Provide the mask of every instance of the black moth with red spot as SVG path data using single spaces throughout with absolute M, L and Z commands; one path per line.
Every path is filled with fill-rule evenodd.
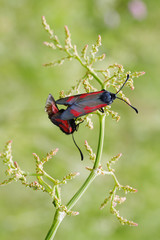
M 52 95 L 50 93 L 46 101 L 45 110 L 48 114 L 48 116 L 52 123 L 59 127 L 64 133 L 68 135 L 71 134 L 74 142 L 79 151 L 81 156 L 81 160 L 83 160 L 83 155 L 81 151 L 77 145 L 74 139 L 73 135 L 74 131 L 77 131 L 79 124 L 76 124 L 74 119 L 66 120 L 62 120 L 61 117 L 62 113 L 66 110 L 63 109 L 59 110 Z
M 46 102 L 45 110 L 48 114 L 48 116 L 52 123 L 56 125 L 66 134 L 71 134 L 77 129 L 77 125 L 75 123 L 74 119 L 68 120 L 62 120 L 61 117 L 62 113 L 66 110 L 63 109 L 59 110 L 52 95 L 50 93 L 49 95 Z
M 129 104 L 129 103 L 122 99 L 118 97 L 117 96 L 117 95 L 121 90 L 129 79 L 129 75 L 127 75 L 127 77 L 124 83 L 121 88 L 116 92 L 118 93 L 112 93 L 108 91 L 104 90 L 103 90 L 96 92 L 87 93 L 81 94 L 76 95 L 67 97 L 66 98 L 62 98 L 56 101 L 56 104 L 65 105 L 69 107 L 61 114 L 61 119 L 64 120 L 69 120 L 74 119 L 95 111 L 99 109 L 103 112 L 103 107 L 112 104 L 112 103 L 116 98 L 121 100 L 128 104 L 131 107 L 138 113 L 138 110 Z
M 101 110 L 102 113 L 103 111 L 103 107 L 104 107 L 111 104 L 116 98 L 121 100 L 128 104 L 131 107 L 138 113 L 138 110 L 127 102 L 121 98 L 117 97 L 117 95 L 122 89 L 128 80 L 129 79 L 129 75 L 127 75 L 127 77 L 125 81 L 121 87 L 117 92 L 118 93 L 112 93 L 108 91 L 104 90 L 99 91 L 95 92 L 80 94 L 59 99 L 55 102 L 55 101 L 51 94 L 49 94 L 46 104 L 45 109 L 48 114 L 49 119 L 51 120 L 53 124 L 57 125 L 64 133 L 68 134 L 72 134 L 73 140 L 75 144 L 79 150 L 81 155 L 81 159 L 83 160 L 83 155 L 81 151 L 75 142 L 73 135 L 73 131 L 77 130 L 78 125 L 76 124 L 74 119 L 85 115 L 93 112 L 97 110 Z M 68 106 L 66 110 L 63 109 L 59 110 L 56 104 L 58 104 Z

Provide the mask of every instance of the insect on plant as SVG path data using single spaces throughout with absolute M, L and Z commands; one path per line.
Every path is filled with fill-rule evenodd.
M 61 117 L 61 116 L 65 110 L 63 109 L 61 109 L 59 110 L 52 95 L 50 93 L 47 99 L 45 107 L 45 111 L 48 113 L 48 117 L 51 121 L 54 124 L 59 127 L 61 131 L 68 135 L 71 134 L 72 134 L 73 141 L 76 146 L 77 147 L 79 151 L 81 156 L 81 160 L 83 160 L 83 156 L 82 152 L 75 141 L 73 133 L 78 130 L 79 124 L 76 124 L 74 119 L 64 120 Z
M 121 100 L 128 104 L 131 107 L 138 113 L 138 110 L 130 104 L 121 98 L 117 97 L 117 95 L 122 89 L 128 80 L 129 78 L 129 74 L 128 74 L 126 79 L 122 86 L 121 87 L 117 92 L 118 93 L 112 93 L 108 91 L 104 90 L 103 90 L 96 92 L 87 93 L 71 96 L 64 98 L 62 98 L 56 101 L 56 104 L 66 105 L 69 107 L 61 114 L 60 118 L 63 120 L 68 120 L 80 117 L 93 112 L 99 109 L 103 112 L 103 107 L 108 106 L 106 105 L 111 105 L 116 98 Z
M 103 107 L 104 107 L 113 103 L 113 102 L 116 98 L 121 100 L 128 104 L 131 107 L 138 113 L 138 110 L 130 104 L 121 98 L 117 97 L 117 95 L 122 89 L 128 80 L 129 78 L 129 74 L 128 74 L 126 79 L 122 86 L 121 87 L 116 93 L 112 93 L 108 91 L 104 90 L 103 90 L 96 92 L 87 93 L 75 95 L 60 99 L 55 102 L 55 101 L 52 95 L 50 93 L 49 95 L 46 102 L 45 110 L 48 114 L 48 116 L 52 123 L 56 125 L 67 135 L 72 134 L 72 137 L 75 144 L 79 151 L 81 156 L 81 160 L 83 160 L 83 156 L 82 152 L 76 143 L 73 134 L 75 130 L 77 131 L 80 123 L 76 124 L 74 119 L 85 115 L 93 112 L 97 110 L 100 110 L 103 114 L 104 112 Z M 69 107 L 66 110 L 62 109 L 59 110 L 56 104 L 64 105 Z
M 137 226 L 137 223 L 127 219 L 120 215 L 119 210 L 115 207 L 126 200 L 126 193 L 134 193 L 138 190 L 127 185 L 121 185 L 112 166 L 112 164 L 119 160 L 122 155 L 121 152 L 114 156 L 103 165 L 102 162 L 103 147 L 105 132 L 105 117 L 110 115 L 114 120 L 118 121 L 120 117 L 117 113 L 110 109 L 112 103 L 116 98 L 126 103 L 138 113 L 138 110 L 130 104 L 129 100 L 121 90 L 126 84 L 132 89 L 134 89 L 133 82 L 133 78 L 137 78 L 145 73 L 143 72 L 126 72 L 122 65 L 116 63 L 110 65 L 104 69 L 97 69 L 94 63 L 105 60 L 105 54 L 97 55 L 101 42 L 101 36 L 99 35 L 97 40 L 89 50 L 86 44 L 80 53 L 76 45 L 71 43 L 71 35 L 67 26 L 65 26 L 65 40 L 62 44 L 57 36 L 47 23 L 43 15 L 42 20 L 43 27 L 49 35 L 49 42 L 43 43 L 52 50 L 56 49 L 65 54 L 60 59 L 44 64 L 44 66 L 52 66 L 61 65 L 67 60 L 77 60 L 86 72 L 71 88 L 65 96 L 63 89 L 60 93 L 60 98 L 56 102 L 50 93 L 48 97 L 45 108 L 49 118 L 53 124 L 59 127 L 61 131 L 68 135 L 72 135 L 75 144 L 80 152 L 81 158 L 83 161 L 83 155 L 76 143 L 73 136 L 74 132 L 77 131 L 79 125 L 84 119 L 84 124 L 91 129 L 94 127 L 91 118 L 88 114 L 94 112 L 98 118 L 99 124 L 99 136 L 97 140 L 97 147 L 96 152 L 91 148 L 86 139 L 84 144 L 89 158 L 92 162 L 91 167 L 85 167 L 90 172 L 85 180 L 72 196 L 71 194 L 68 202 L 63 198 L 63 194 L 61 194 L 64 189 L 65 184 L 69 181 L 80 175 L 78 171 L 69 173 L 62 177 L 55 178 L 45 171 L 44 166 L 52 157 L 56 159 L 58 148 L 47 153 L 45 157 L 40 157 L 35 153 L 33 153 L 35 161 L 35 169 L 31 172 L 22 170 L 17 161 L 13 161 L 12 150 L 12 141 L 8 141 L 4 149 L 0 154 L 0 158 L 7 169 L 5 170 L 6 178 L 0 184 L 0 186 L 19 181 L 23 186 L 28 187 L 34 190 L 45 192 L 51 197 L 51 202 L 55 208 L 52 224 L 46 236 L 45 240 L 53 240 L 61 223 L 66 216 L 76 216 L 80 213 L 72 210 L 76 204 L 89 187 L 92 182 L 100 175 L 105 177 L 109 176 L 113 177 L 114 182 L 113 187 L 103 199 L 99 209 L 103 209 L 108 204 L 110 204 L 110 211 L 118 220 L 122 225 Z M 94 81 L 98 82 L 100 91 L 95 88 Z M 107 91 L 109 87 L 115 88 L 115 93 Z M 67 106 L 66 109 L 59 109 L 57 105 L 62 105 Z M 125 196 L 118 195 L 120 190 Z M 35 177 L 34 181 L 28 179 L 31 178 Z M 84 89 L 86 93 L 80 94 Z M 83 116 L 83 120 L 78 118 Z M 97 193 L 95 188 L 95 194 Z

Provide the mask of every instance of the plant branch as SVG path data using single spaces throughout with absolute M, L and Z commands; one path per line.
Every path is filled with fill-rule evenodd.
M 101 86 L 103 89 L 103 84 L 102 80 L 98 77 L 96 73 L 93 69 L 94 68 L 92 68 L 86 64 L 83 63 L 79 55 L 77 53 L 76 58 L 76 59 L 80 62 L 82 66 L 88 70 L 88 71 L 96 80 Z
M 56 233 L 59 226 L 64 218 L 66 214 L 65 212 L 60 212 L 60 211 L 58 208 L 56 211 L 52 225 L 45 239 L 46 240 L 50 240 L 54 239 L 54 237 Z
M 93 181 L 99 174 L 98 168 L 100 165 L 100 163 L 102 155 L 103 146 L 104 138 L 105 120 L 105 114 L 99 114 L 99 124 L 100 122 L 99 138 L 97 150 L 97 153 L 94 165 L 92 170 L 88 177 L 85 181 L 84 183 L 67 204 L 66 206 L 68 211 L 72 209 L 88 188 L 89 186 Z M 64 212 L 62 212 L 58 209 L 57 208 L 55 215 L 52 226 L 51 227 L 47 235 L 45 240 L 50 240 L 54 239 L 54 237 L 59 226 L 62 221 L 66 215 L 66 213 Z

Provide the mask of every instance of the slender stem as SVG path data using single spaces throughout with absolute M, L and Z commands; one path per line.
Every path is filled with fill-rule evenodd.
M 45 172 L 44 171 L 44 176 L 54 184 L 56 184 L 60 181 L 53 179 L 55 178 L 53 178 L 48 174 Z
M 78 54 L 76 55 L 76 59 L 80 62 L 82 66 L 88 70 L 90 74 L 94 77 L 101 86 L 102 88 L 103 84 L 103 83 L 101 79 L 100 79 L 92 68 L 86 64 L 84 64 Z
M 44 187 L 46 191 L 50 193 L 51 191 L 52 193 L 52 187 L 44 181 L 42 177 L 37 177 L 37 179 L 41 186 L 42 185 Z
M 54 237 L 60 224 L 64 218 L 66 214 L 64 212 L 60 212 L 57 208 L 52 225 L 45 239 L 46 240 L 50 240 L 54 239 Z
M 103 84 L 102 80 L 98 77 L 96 73 L 91 67 L 92 66 L 89 66 L 83 62 L 76 49 L 74 49 L 75 55 L 74 57 L 69 51 L 65 49 L 65 52 L 70 56 L 68 57 L 73 57 L 79 61 L 81 65 L 89 71 L 89 72 L 96 80 L 101 86 L 103 89 Z
M 103 114 L 100 114 L 99 112 L 100 125 L 99 138 L 97 150 L 96 159 L 94 165 L 93 169 L 94 168 L 95 169 L 99 167 L 102 155 L 103 147 L 104 138 L 105 122 L 105 116 L 107 115 Z
M 90 73 L 98 82 L 101 86 L 103 89 L 103 83 L 99 77 L 97 75 L 95 71 L 91 68 L 87 66 L 86 67 Z
M 115 182 L 116 186 L 120 187 L 121 186 L 115 174 L 111 171 L 103 171 L 104 174 L 108 175 L 112 175 L 113 178 Z
M 55 187 L 55 192 L 58 199 L 60 199 L 60 193 L 59 186 L 57 184 Z
M 73 197 L 68 203 L 67 205 L 67 209 L 70 210 L 76 203 L 83 194 L 87 189 L 92 182 L 98 174 L 97 173 L 95 170 L 99 167 L 101 159 L 103 147 L 104 137 L 105 118 L 105 115 L 99 115 L 100 125 L 99 139 L 98 143 L 96 159 L 94 165 L 93 169 L 88 177 L 84 183 L 76 193 Z
M 104 138 L 105 119 L 105 114 L 99 114 L 99 120 L 100 126 L 99 135 L 99 139 L 98 143 L 96 159 L 94 164 L 93 169 L 84 183 L 67 204 L 67 206 L 66 204 L 68 210 L 71 210 L 73 207 L 81 197 L 88 188 L 90 184 L 91 184 L 98 174 L 96 170 L 99 167 L 102 155 L 103 146 Z M 57 230 L 60 224 L 66 215 L 66 213 L 62 212 L 58 209 L 56 211 L 52 225 L 45 239 L 46 240 L 53 240 Z
M 28 176 L 34 176 L 39 177 L 40 176 L 44 176 L 43 172 L 42 174 L 36 173 L 30 173 L 26 172 L 28 173 L 25 172 L 25 175 Z

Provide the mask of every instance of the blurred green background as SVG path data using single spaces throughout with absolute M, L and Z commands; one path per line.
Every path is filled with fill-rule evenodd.
M 78 171 L 82 174 L 63 188 L 65 201 L 66 203 L 85 179 L 88 173 L 84 168 L 90 164 L 83 145 L 85 138 L 96 151 L 98 132 L 97 116 L 93 117 L 95 127 L 93 131 L 87 130 L 83 123 L 75 135 L 77 142 L 82 149 L 85 159 L 81 163 L 78 151 L 73 144 L 71 136 L 66 136 L 56 127 L 51 124 L 44 110 L 45 101 L 50 92 L 57 100 L 60 89 L 69 90 L 73 83 L 83 75 L 83 68 L 77 63 L 65 63 L 62 67 L 44 68 L 41 64 L 57 59 L 58 53 L 44 46 L 42 41 L 47 41 L 48 37 L 41 24 L 41 16 L 45 15 L 47 21 L 55 30 L 62 40 L 64 36 L 64 25 L 68 25 L 72 35 L 72 40 L 80 49 L 86 44 L 93 44 L 96 40 L 99 33 L 102 37 L 102 44 L 101 51 L 106 53 L 106 65 L 112 64 L 116 62 L 123 65 L 127 71 L 146 71 L 145 75 L 135 80 L 135 91 L 124 89 L 133 104 L 139 111 L 138 115 L 124 104 L 117 101 L 111 107 L 120 113 L 121 119 L 119 123 L 114 122 L 110 117 L 106 119 L 106 124 L 103 162 L 121 151 L 124 157 L 116 164 L 117 175 L 121 184 L 128 184 L 138 189 L 138 194 L 128 194 L 126 202 L 119 207 L 121 215 L 139 223 L 138 227 L 121 226 L 114 216 L 109 213 L 109 206 L 100 212 L 99 207 L 114 182 L 110 177 L 99 177 L 91 186 L 73 210 L 80 211 L 80 215 L 76 217 L 67 217 L 63 222 L 56 235 L 56 240 L 81 239 L 91 240 L 102 239 L 110 239 L 114 240 L 129 239 L 145 240 L 152 239 L 156 240 L 160 239 L 160 206 L 159 202 L 160 166 L 159 160 L 160 154 L 159 140 L 160 132 L 160 99 L 159 95 L 160 83 L 159 79 L 160 59 L 160 1 L 98 0 L 74 0 L 35 1 L 19 0 L 1 0 L 0 5 L 0 129 L 0 152 L 8 140 L 13 139 L 13 152 L 14 160 L 18 162 L 22 169 L 33 171 L 34 165 L 32 153 L 36 152 L 41 157 L 52 149 L 59 148 L 57 156 L 46 165 L 46 169 L 55 177 L 62 177 L 69 172 Z M 44 239 L 52 222 L 54 210 L 51 200 L 47 194 L 23 187 L 20 183 L 13 183 L 5 187 L 0 187 L 0 239 L 6 240 L 10 239 L 15 240 L 37 240 Z M 1 179 L 2 181 L 4 168 L 1 163 Z

